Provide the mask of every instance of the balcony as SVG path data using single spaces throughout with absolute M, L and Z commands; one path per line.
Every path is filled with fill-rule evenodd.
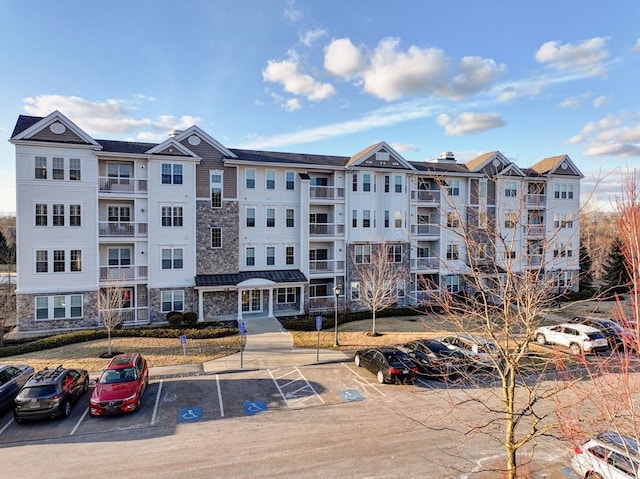
M 544 236 L 545 230 L 545 228 L 543 224 L 529 224 L 524 226 L 525 230 L 527 236 L 532 237 L 540 237 Z
M 122 178 L 104 177 L 99 177 L 99 192 L 103 193 L 134 194 L 147 193 L 147 179 Z
M 345 262 L 344 260 L 309 260 L 309 273 L 315 273 L 344 272 Z
M 139 266 L 131 265 L 124 266 L 100 266 L 99 273 L 100 271 L 100 282 L 123 281 L 146 280 L 148 276 L 148 266 L 144 265 Z
M 543 256 L 542 254 L 528 254 L 525 258 L 527 267 L 534 267 L 536 268 L 542 266 Z
M 416 237 L 422 237 L 426 236 L 439 237 L 440 235 L 440 225 L 436 224 L 411 224 L 411 234 Z
M 544 208 L 546 205 L 546 194 L 526 194 L 525 200 L 527 208 Z
M 101 221 L 99 224 L 99 237 L 126 237 L 147 236 L 147 223 L 123 222 L 117 222 Z
M 430 203 L 436 205 L 440 205 L 441 194 L 441 190 L 411 190 L 411 200 L 422 203 Z
M 102 325 L 102 317 L 103 313 L 108 313 L 109 317 L 115 318 L 117 313 L 121 319 L 122 317 L 122 326 L 132 326 L 136 325 L 149 324 L 150 320 L 149 321 L 148 307 L 138 307 L 136 308 L 129 308 L 115 309 L 101 310 L 99 314 L 100 316 L 100 322 Z
M 415 258 L 411 259 L 411 270 L 431 270 L 438 269 L 440 264 L 440 260 L 435 257 L 423 257 L 419 258 Z
M 343 187 L 325 186 L 310 186 L 310 199 L 344 200 L 345 196 L 345 190 Z
M 320 237 L 343 236 L 344 234 L 345 228 L 344 224 L 322 223 L 309 223 L 309 235 L 313 237 Z

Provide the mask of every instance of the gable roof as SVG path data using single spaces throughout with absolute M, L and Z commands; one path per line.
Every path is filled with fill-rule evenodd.
M 182 142 L 184 140 L 190 138 L 194 134 L 201 138 L 208 143 L 217 150 L 224 156 L 232 158 L 236 155 L 230 150 L 225 147 L 220 143 L 196 125 L 194 125 L 180 133 L 175 136 L 176 141 Z
M 36 139 L 41 141 L 60 143 L 84 144 L 100 148 L 100 145 L 94 139 L 61 113 L 57 110 L 45 117 L 36 117 L 20 115 L 12 133 L 11 142 L 15 141 Z M 40 134 L 41 138 L 34 138 Z
M 345 166 L 347 167 L 362 166 L 366 162 L 368 166 L 372 166 L 380 168 L 408 169 L 413 170 L 414 168 L 411 163 L 406 160 L 395 150 L 385 142 L 383 141 L 370 146 L 357 153 L 350 158 Z M 388 154 L 388 160 L 380 160 L 377 156 L 378 153 Z
M 175 139 L 174 138 L 170 138 L 159 144 L 158 144 L 151 148 L 145 153 L 150 154 L 178 156 L 190 156 L 196 158 L 201 158 Z M 173 151 L 175 147 L 177 151 Z
M 541 175 L 550 175 L 556 173 L 560 173 L 564 175 L 574 175 L 583 178 L 584 176 L 572 161 L 568 155 L 565 154 L 552 157 L 545 158 L 531 166 L 530 170 Z

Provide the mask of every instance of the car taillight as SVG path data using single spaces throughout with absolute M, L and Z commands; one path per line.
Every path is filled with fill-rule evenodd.
M 575 454 L 581 454 L 583 453 L 582 449 L 578 446 L 575 446 L 574 449 Z
M 591 342 L 591 338 L 587 338 L 583 341 L 586 342 Z
M 399 369 L 392 367 L 390 367 L 388 371 L 390 375 L 396 374 L 400 374 L 401 371 Z
M 416 367 L 414 367 L 410 370 L 415 373 L 419 372 L 418 371 L 418 368 Z
M 478 354 L 474 354 L 473 358 L 475 361 L 479 361 L 480 360 L 480 356 Z

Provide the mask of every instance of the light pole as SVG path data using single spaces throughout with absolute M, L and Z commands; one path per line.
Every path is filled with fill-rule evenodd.
M 339 346 L 338 333 L 338 298 L 341 292 L 340 288 L 336 285 L 333 290 L 335 297 L 334 320 L 334 347 Z

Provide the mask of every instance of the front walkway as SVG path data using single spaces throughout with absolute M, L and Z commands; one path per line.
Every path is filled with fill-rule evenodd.
M 285 330 L 277 319 L 273 318 L 261 317 L 261 318 L 244 319 L 246 335 L 246 345 L 243 353 L 237 353 L 218 359 L 205 362 L 202 366 L 205 373 L 217 373 L 250 369 L 275 369 L 280 367 L 308 365 L 317 363 L 317 349 L 294 349 L 292 335 Z M 319 350 L 319 362 L 335 362 L 347 360 L 348 356 L 341 351 L 325 350 Z

